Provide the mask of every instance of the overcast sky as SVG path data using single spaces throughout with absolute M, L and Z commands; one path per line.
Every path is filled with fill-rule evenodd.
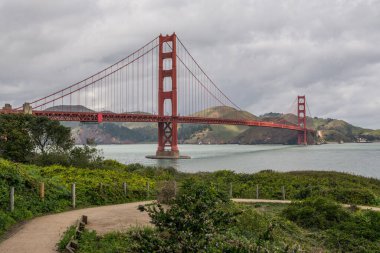
M 267 112 L 286 112 L 298 94 L 306 94 L 312 116 L 338 118 L 363 127 L 380 128 L 380 1 L 286 0 L 229 1 L 221 0 L 195 1 L 167 0 L 163 1 L 153 0 L 90 0 L 72 1 L 0 0 L 0 104 L 9 103 L 18 105 L 76 82 L 107 66 L 130 53 L 159 34 L 176 32 L 200 64 L 224 92 L 241 107 L 257 115 Z

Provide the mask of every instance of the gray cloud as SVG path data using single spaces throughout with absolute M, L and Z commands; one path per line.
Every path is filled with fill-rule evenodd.
M 380 128 L 379 108 L 380 80 L 380 1 L 311 0 L 307 1 L 248 0 L 202 1 L 173 0 L 155 1 L 142 0 L 118 1 L 74 1 L 0 0 L 0 103 L 10 102 L 17 105 L 73 83 L 120 59 L 160 33 L 177 33 L 206 71 L 225 92 L 242 107 L 256 114 L 272 111 L 284 111 L 290 106 L 297 94 L 307 94 L 312 116 L 340 118 L 364 127 Z

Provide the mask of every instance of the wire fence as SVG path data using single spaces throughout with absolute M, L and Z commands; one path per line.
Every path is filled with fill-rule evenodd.
M 164 181 L 155 182 L 153 188 L 149 181 L 137 189 L 131 190 L 126 181 L 121 184 L 108 184 L 100 183 L 95 187 L 91 187 L 74 183 L 70 184 L 69 188 L 63 189 L 59 189 L 65 193 L 57 196 L 63 200 L 73 209 L 86 206 L 128 202 L 135 200 L 157 200 L 162 202 L 166 202 L 170 199 L 176 196 L 179 191 L 181 184 L 174 180 Z M 216 190 L 226 193 L 231 198 L 240 198 L 253 199 L 268 198 L 268 194 L 261 194 L 261 185 L 249 186 L 243 186 L 240 184 L 235 184 L 231 183 L 213 183 Z M 8 211 L 13 212 L 17 206 L 17 200 L 21 200 L 20 195 L 26 195 L 25 190 L 18 191 L 14 186 L 9 188 L 8 203 Z M 50 190 L 43 181 L 39 184 L 28 190 L 32 194 L 38 196 L 40 202 L 45 202 Z M 285 185 L 269 196 L 272 200 L 274 195 L 277 199 L 285 200 L 287 198 Z M 52 189 L 55 191 L 58 189 Z

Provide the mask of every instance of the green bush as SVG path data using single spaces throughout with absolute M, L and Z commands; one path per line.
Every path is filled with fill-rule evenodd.
M 8 212 L 0 210 L 0 231 L 4 231 L 11 227 L 15 222 L 15 220 L 10 216 Z
M 302 202 L 297 202 L 290 205 L 283 213 L 287 218 L 305 228 L 318 229 L 319 233 L 324 237 L 324 243 L 328 248 L 342 252 L 379 252 L 380 248 L 380 213 L 371 211 L 361 211 L 351 212 L 330 200 L 322 198 L 312 198 Z
M 340 205 L 328 199 L 320 197 L 307 199 L 301 202 L 295 202 L 289 205 L 289 207 L 283 211 L 284 216 L 293 221 L 299 225 L 305 228 L 327 229 L 328 228 L 334 226 L 347 219 L 348 215 L 348 211 L 344 210 Z
M 339 250 L 343 252 L 380 252 L 380 213 L 369 211 L 364 212 L 360 212 L 350 215 L 349 219 L 335 226 L 330 228 L 325 231 L 325 243 L 328 247 Z
M 373 192 L 368 189 L 361 189 L 339 188 L 337 189 L 331 190 L 329 191 L 329 195 L 334 197 L 335 200 L 342 203 L 352 204 L 353 203 L 360 203 L 368 205 L 377 205 L 378 203 L 376 196 Z
M 228 197 L 224 194 L 215 190 L 213 186 L 195 182 L 192 179 L 184 182 L 178 197 L 171 203 L 171 207 L 165 210 L 161 205 L 147 207 L 147 211 L 152 219 L 152 223 L 157 227 L 163 242 L 163 247 L 166 251 L 161 252 L 200 252 L 206 248 L 210 247 L 210 242 L 214 236 L 224 231 L 236 221 L 237 213 L 233 212 L 229 209 L 230 201 Z

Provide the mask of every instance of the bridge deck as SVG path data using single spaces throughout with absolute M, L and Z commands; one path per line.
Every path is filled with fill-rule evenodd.
M 45 116 L 53 120 L 64 121 L 93 122 L 143 122 L 174 122 L 188 124 L 212 124 L 235 125 L 253 126 L 275 128 L 286 129 L 298 131 L 304 131 L 305 129 L 300 126 L 283 124 L 273 122 L 249 120 L 231 119 L 209 118 L 186 116 L 161 116 L 149 114 L 143 114 L 127 113 L 123 114 L 111 113 L 83 112 L 71 112 L 49 111 L 33 111 L 33 114 L 37 116 Z M 10 111 L 0 110 L 0 114 L 22 113 L 22 111 Z M 314 132 L 314 129 L 306 129 L 309 132 Z

